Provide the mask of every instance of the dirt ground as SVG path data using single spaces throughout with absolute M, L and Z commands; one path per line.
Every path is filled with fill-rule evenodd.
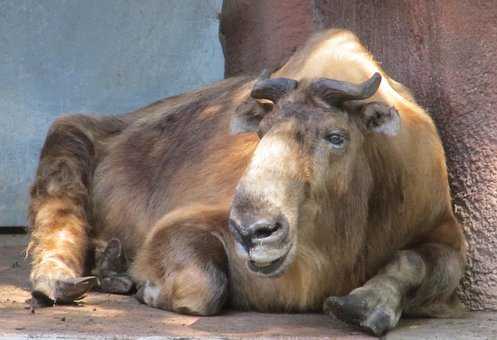
M 313 314 L 273 314 L 226 312 L 222 315 L 213 317 L 195 317 L 176 314 L 150 308 L 140 304 L 132 297 L 90 292 L 78 305 L 39 309 L 32 313 L 26 301 L 30 297 L 28 280 L 29 266 L 28 261 L 24 259 L 23 251 L 26 243 L 26 235 L 0 235 L 0 339 L 21 339 L 32 338 L 43 339 L 62 338 L 79 339 L 83 338 L 100 339 L 154 339 L 207 337 L 212 338 L 298 337 L 307 338 L 360 339 L 372 338 L 340 322 L 323 315 Z M 399 328 L 387 335 L 386 339 L 497 339 L 497 313 L 470 313 L 465 319 L 439 320 L 403 320 Z

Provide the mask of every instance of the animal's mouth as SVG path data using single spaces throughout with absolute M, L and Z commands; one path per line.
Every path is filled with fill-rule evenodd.
M 292 248 L 291 243 L 284 252 L 282 256 L 269 260 L 259 259 L 255 260 L 250 254 L 247 260 L 248 268 L 253 272 L 257 274 L 265 276 L 272 277 L 280 275 L 283 271 L 283 265 L 286 261 L 289 253 Z

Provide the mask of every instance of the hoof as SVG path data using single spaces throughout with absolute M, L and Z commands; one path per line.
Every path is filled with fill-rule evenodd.
M 396 311 L 397 308 L 393 308 L 383 301 L 366 296 L 352 294 L 342 297 L 331 297 L 326 300 L 324 304 L 324 312 L 329 315 L 333 315 L 337 318 L 347 323 L 357 326 L 363 330 L 377 336 L 381 336 L 389 330 L 396 326 L 400 317 L 400 312 Z
M 34 286 L 32 293 L 32 307 L 45 307 L 52 306 L 55 304 L 69 304 L 83 297 L 83 295 L 93 288 L 97 282 L 97 278 L 93 276 L 89 276 L 85 277 L 82 277 L 59 280 L 46 280 L 38 281 Z
M 99 277 L 99 290 L 102 292 L 116 294 L 130 294 L 134 289 L 134 284 L 127 272 L 127 260 L 120 240 L 116 238 L 109 240 L 105 249 L 97 263 L 95 274 Z
M 101 278 L 100 283 L 100 291 L 107 293 L 118 294 L 131 294 L 134 289 L 134 283 L 128 275 L 124 274 L 120 274 L 112 276 L 106 277 Z

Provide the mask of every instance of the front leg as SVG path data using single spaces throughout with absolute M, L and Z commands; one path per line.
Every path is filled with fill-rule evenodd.
M 399 251 L 393 260 L 386 265 L 379 273 L 368 281 L 363 286 L 353 290 L 349 295 L 341 297 L 329 297 L 324 304 L 324 310 L 326 314 L 331 314 L 344 321 L 358 326 L 376 335 L 380 335 L 396 326 L 402 314 L 414 316 L 443 317 L 451 317 L 460 315 L 464 308 L 455 294 L 455 290 L 463 273 L 464 267 L 464 247 L 462 242 L 456 241 L 450 245 L 432 242 L 422 244 L 414 249 Z M 434 234 L 434 241 L 438 239 L 439 234 Z
M 219 236 L 223 232 L 218 228 L 227 222 L 227 213 L 222 210 L 198 207 L 173 211 L 164 217 L 151 231 L 133 263 L 130 271 L 134 281 L 138 283 L 137 299 L 150 306 L 180 313 L 198 315 L 210 315 L 218 313 L 225 303 L 228 292 L 227 259 L 224 248 Z

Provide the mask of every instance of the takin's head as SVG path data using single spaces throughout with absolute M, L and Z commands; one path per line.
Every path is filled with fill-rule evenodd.
M 283 274 L 304 247 L 316 247 L 326 243 L 329 238 L 339 238 L 354 231 L 340 229 L 367 215 L 367 199 L 372 189 L 372 175 L 365 149 L 369 139 L 378 134 L 396 135 L 400 127 L 400 119 L 397 110 L 382 103 L 363 101 L 376 94 L 382 77 L 377 73 L 360 85 L 329 79 L 307 80 L 297 81 L 284 78 L 268 79 L 266 75 L 259 77 L 250 94 L 260 105 L 256 115 L 248 111 L 237 114 L 232 126 L 238 131 L 257 132 L 261 139 L 244 174 L 238 184 L 230 213 L 230 230 L 235 235 L 237 255 L 243 257 L 250 271 L 263 276 L 273 277 Z

